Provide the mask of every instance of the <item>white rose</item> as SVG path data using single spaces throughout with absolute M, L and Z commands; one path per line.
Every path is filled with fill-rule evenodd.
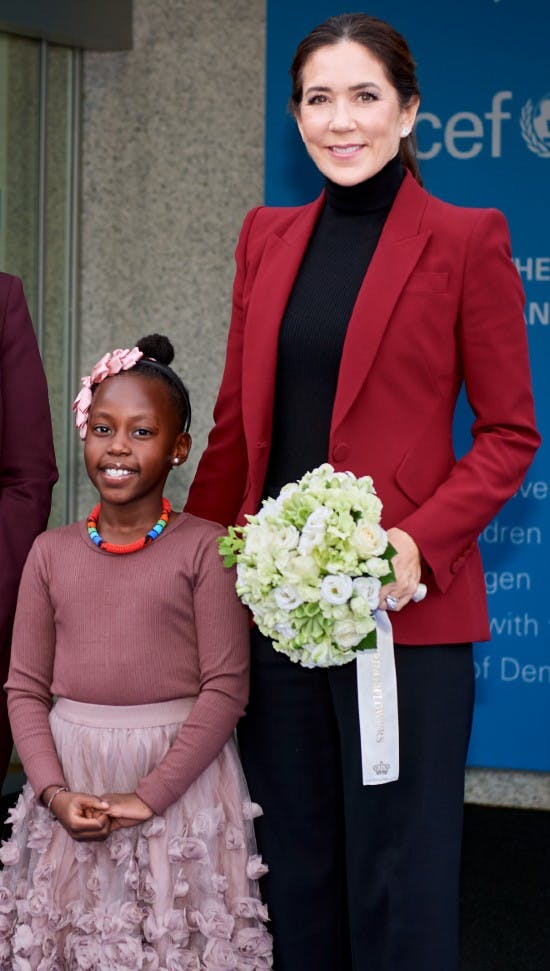
M 269 551 L 276 543 L 276 532 L 273 528 L 265 525 L 259 526 L 251 526 L 246 536 L 244 548 L 245 555 L 256 555 L 263 552 Z
M 358 645 L 364 636 L 358 631 L 354 622 L 350 620 L 338 620 L 334 625 L 332 631 L 332 637 L 335 643 L 340 647 L 348 650 Z
M 337 605 L 346 603 L 352 595 L 353 589 L 352 579 L 348 576 L 343 574 L 330 574 L 323 579 L 321 586 L 321 598 L 331 604 Z
M 385 531 L 376 523 L 359 524 L 355 529 L 350 539 L 351 544 L 358 552 L 361 556 L 366 557 L 377 556 L 385 551 L 387 544 L 387 536 Z
M 290 556 L 286 563 L 285 570 L 285 576 L 292 581 L 305 579 L 309 577 L 317 577 L 319 571 L 316 563 L 312 556 L 297 554 L 299 555 Z
M 301 554 L 309 554 L 323 543 L 325 536 L 325 525 L 320 525 L 315 527 L 304 527 L 299 541 L 298 548 Z
M 290 550 L 297 548 L 300 536 L 299 531 L 291 524 L 281 525 L 275 534 L 274 543 L 277 549 Z
M 301 604 L 303 600 L 298 591 L 292 584 L 286 584 L 274 589 L 273 593 L 277 604 L 279 608 L 288 611 L 292 610 Z
M 372 577 L 379 577 L 386 576 L 391 570 L 391 565 L 389 561 L 378 557 L 368 557 L 365 564 L 365 568 Z
M 293 552 L 283 548 L 277 550 L 275 550 L 273 557 L 270 563 L 271 572 L 275 570 L 287 579 L 287 569 L 289 561 L 293 558 Z
M 380 580 L 370 576 L 366 577 L 356 578 L 353 582 L 353 588 L 356 595 L 364 600 L 372 610 L 377 609 L 379 602 L 379 597 L 381 586 Z
M 326 531 L 326 524 L 331 514 L 330 510 L 322 506 L 312 512 L 304 525 L 301 536 L 299 541 L 298 548 L 301 553 L 308 554 L 315 548 L 321 545 L 324 539 Z
M 311 513 L 306 521 L 304 528 L 310 527 L 315 528 L 326 524 L 331 515 L 331 510 L 324 506 L 320 506 Z

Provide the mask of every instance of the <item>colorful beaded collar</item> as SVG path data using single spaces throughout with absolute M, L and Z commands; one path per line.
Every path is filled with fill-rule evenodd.
M 168 522 L 172 509 L 170 502 L 164 496 L 162 499 L 162 512 L 160 518 L 146 535 L 133 543 L 125 545 L 116 545 L 102 539 L 97 529 L 97 524 L 101 507 L 99 502 L 89 515 L 87 521 L 87 528 L 89 536 L 93 543 L 98 547 L 107 552 L 117 554 L 129 554 L 140 550 L 155 540 L 162 533 Z

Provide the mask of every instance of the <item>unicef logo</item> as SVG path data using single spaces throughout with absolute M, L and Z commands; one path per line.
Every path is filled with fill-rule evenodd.
M 529 149 L 540 157 L 550 157 L 550 92 L 544 95 L 534 107 L 531 99 L 526 102 L 521 111 L 520 119 L 521 133 Z

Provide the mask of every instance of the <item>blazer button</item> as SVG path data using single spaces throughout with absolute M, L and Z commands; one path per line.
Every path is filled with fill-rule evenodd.
M 348 457 L 349 451 L 349 446 L 345 443 L 340 443 L 335 445 L 332 451 L 332 455 L 333 461 L 338 462 L 343 462 Z

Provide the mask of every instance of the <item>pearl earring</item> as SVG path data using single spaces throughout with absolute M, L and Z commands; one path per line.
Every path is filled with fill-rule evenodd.
M 174 466 L 179 464 L 180 460 L 180 459 L 176 457 L 176 458 L 173 459 L 172 464 Z
M 407 137 L 410 133 L 410 129 L 406 127 L 404 127 L 401 133 L 402 137 Z

